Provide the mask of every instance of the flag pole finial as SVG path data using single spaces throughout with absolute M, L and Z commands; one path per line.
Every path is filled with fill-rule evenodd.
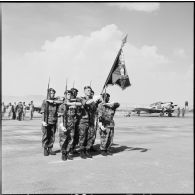
M 127 38 L 128 34 L 126 34 L 126 35 L 122 40 L 121 48 L 124 46 L 127 41 Z

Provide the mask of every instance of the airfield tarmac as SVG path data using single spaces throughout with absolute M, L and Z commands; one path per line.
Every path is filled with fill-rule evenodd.
M 71 161 L 62 161 L 59 151 L 58 132 L 56 134 L 56 140 L 54 146 L 54 150 L 58 152 L 56 156 L 52 156 L 44 157 L 41 145 L 41 138 L 42 134 L 40 126 L 41 122 L 40 117 L 33 120 L 26 119 L 25 121 L 7 120 L 2 120 L 2 194 L 15 193 L 87 193 L 194 193 L 194 180 L 193 131 L 193 117 L 192 113 L 188 113 L 184 118 L 170 117 L 148 117 L 150 116 L 115 117 L 115 121 L 116 125 L 115 130 L 114 144 L 112 148 L 113 156 L 102 156 L 97 152 L 93 153 L 93 159 L 81 159 L 78 155 Z M 99 148 L 99 133 L 94 147 Z

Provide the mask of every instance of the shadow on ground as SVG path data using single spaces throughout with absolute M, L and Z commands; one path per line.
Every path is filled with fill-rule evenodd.
M 150 149 L 138 147 L 134 147 L 122 146 L 124 145 L 120 146 L 117 144 L 113 144 L 111 148 L 111 152 L 113 155 L 121 152 L 128 151 L 135 151 L 146 152 Z M 97 144 L 93 146 L 94 150 L 95 151 L 91 151 L 92 156 L 94 156 L 101 155 L 100 146 L 100 144 Z M 76 154 L 75 152 L 73 156 L 76 157 L 80 156 L 80 152 L 78 148 Z M 62 152 L 59 150 L 54 151 L 57 153 L 58 153 Z

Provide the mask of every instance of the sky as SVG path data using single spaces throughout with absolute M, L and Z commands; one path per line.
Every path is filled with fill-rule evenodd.
M 166 2 L 156 3 L 152 2 L 138 3 L 121 3 L 77 3 L 48 3 L 2 3 L 2 95 L 12 95 L 16 96 L 35 95 L 46 95 L 48 81 L 50 76 L 50 86 L 56 89 L 56 96 L 63 96 L 67 80 L 68 88 L 72 88 L 73 83 L 79 91 L 79 95 L 83 96 L 83 87 L 90 84 L 97 95 L 101 92 L 104 84 L 120 47 L 122 38 L 128 33 L 127 42 L 123 49 L 126 68 L 132 85 L 123 91 L 117 86 L 109 86 L 106 91 L 111 94 L 111 100 L 120 102 L 124 105 L 144 105 L 159 101 L 173 101 L 177 104 L 183 106 L 185 101 L 188 101 L 191 106 L 193 103 L 193 92 L 194 88 L 193 83 L 193 42 L 194 38 L 193 33 L 194 26 L 193 15 L 194 11 L 193 2 Z

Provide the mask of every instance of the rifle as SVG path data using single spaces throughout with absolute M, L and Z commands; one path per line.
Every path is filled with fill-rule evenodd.
M 50 103 L 46 102 L 46 107 L 45 120 L 48 125 L 48 123 L 49 109 L 49 104 Z M 47 95 L 46 99 L 49 99 L 49 88 L 50 80 L 50 76 L 49 78 L 47 91 Z
M 73 87 L 74 89 L 75 80 L 73 83 Z
M 67 127 L 67 105 L 65 104 L 66 108 L 64 115 L 65 113 L 65 122 L 64 125 L 66 129 Z M 67 78 L 66 80 L 65 93 L 65 102 L 67 101 Z

